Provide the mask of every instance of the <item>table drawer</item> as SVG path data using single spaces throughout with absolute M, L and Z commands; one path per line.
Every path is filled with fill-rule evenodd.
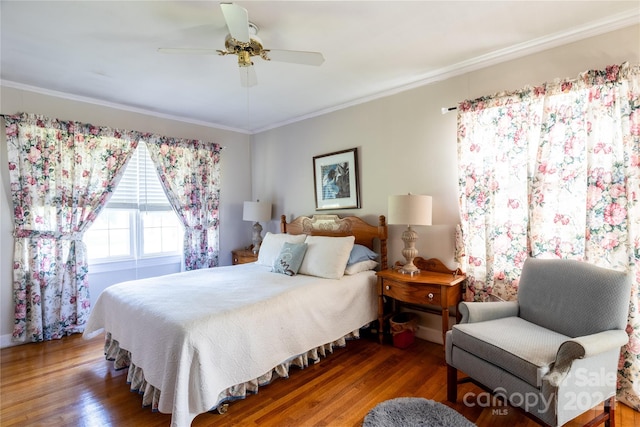
M 238 264 L 251 263 L 256 261 L 256 257 L 252 256 L 248 256 L 236 255 L 233 260 L 233 264 Z
M 395 282 L 395 281 L 387 279 L 383 281 L 383 294 L 392 298 L 400 300 L 409 303 L 435 305 L 441 305 L 441 301 L 440 286 L 430 285 Z
M 257 262 L 258 254 L 252 252 L 251 248 L 246 249 L 237 249 L 232 251 L 232 261 L 233 265 L 248 263 Z

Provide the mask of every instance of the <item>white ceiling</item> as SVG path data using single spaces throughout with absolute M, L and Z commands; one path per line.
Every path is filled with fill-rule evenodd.
M 236 1 L 248 11 L 250 21 L 256 23 L 265 48 L 323 52 L 325 63 L 317 67 L 253 59 L 259 85 L 249 88 L 241 87 L 236 56 L 160 54 L 159 47 L 223 48 L 227 30 L 218 1 L 0 1 L 1 26 L 0 75 L 3 85 L 48 93 L 249 133 L 263 130 L 442 79 L 544 49 L 640 22 L 640 1 Z

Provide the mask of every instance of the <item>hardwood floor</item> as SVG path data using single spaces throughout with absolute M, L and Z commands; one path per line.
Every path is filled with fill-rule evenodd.
M 419 340 L 407 349 L 379 345 L 374 340 L 362 339 L 349 342 L 346 348 L 336 350 L 333 355 L 304 370 L 293 368 L 289 379 L 279 379 L 260 389 L 259 393 L 231 404 L 226 414 L 211 413 L 201 414 L 194 420 L 194 426 L 360 426 L 366 413 L 379 402 L 399 396 L 419 396 L 446 403 L 446 370 L 442 346 Z M 111 362 L 105 360 L 102 351 L 102 336 L 85 342 L 79 334 L 60 340 L 1 349 L 1 401 L 0 422 L 2 426 L 168 426 L 171 415 L 156 413 L 141 407 L 141 396 L 131 392 L 126 382 L 126 370 L 115 371 Z M 483 391 L 471 384 L 459 386 L 459 403 L 451 406 L 479 426 L 537 426 L 519 410 L 509 407 L 480 405 L 472 406 L 461 403 L 464 393 L 479 394 Z M 618 403 L 616 414 L 616 426 L 629 427 L 640 425 L 640 413 Z M 594 410 L 567 425 L 576 427 L 592 417 Z

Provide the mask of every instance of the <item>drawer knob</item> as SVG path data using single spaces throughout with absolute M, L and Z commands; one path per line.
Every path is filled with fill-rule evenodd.
M 430 293 L 427 295 L 429 300 L 433 300 L 434 296 L 434 294 L 432 293 Z
M 386 290 L 390 290 L 391 287 L 388 285 L 386 286 Z

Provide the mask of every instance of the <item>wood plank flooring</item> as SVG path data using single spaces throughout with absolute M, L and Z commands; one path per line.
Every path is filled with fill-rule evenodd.
M 195 420 L 192 426 L 360 426 L 366 413 L 379 402 L 399 396 L 419 396 L 446 403 L 446 370 L 442 346 L 419 340 L 407 349 L 398 349 L 388 345 L 381 346 L 374 340 L 363 339 L 349 342 L 345 349 L 336 349 L 333 355 L 304 370 L 293 368 L 289 379 L 278 379 L 245 400 L 233 402 L 226 414 L 211 413 L 201 414 Z M 114 426 L 167 426 L 170 422 L 170 415 L 153 412 L 141 407 L 142 397 L 130 391 L 126 381 L 126 370 L 115 371 L 112 363 L 103 359 L 103 336 L 86 341 L 79 334 L 59 340 L 1 349 L 1 366 L 0 423 L 3 427 L 16 426 L 82 426 L 91 427 Z M 478 426 L 531 427 L 538 425 L 518 410 L 507 406 L 466 405 L 461 401 L 465 393 L 481 394 L 482 390 L 471 384 L 459 386 L 459 403 L 451 406 Z M 618 403 L 616 414 L 617 427 L 629 427 L 640 425 L 640 413 Z M 578 426 L 592 418 L 594 410 L 567 425 Z M 473 403 L 479 399 L 467 399 Z

